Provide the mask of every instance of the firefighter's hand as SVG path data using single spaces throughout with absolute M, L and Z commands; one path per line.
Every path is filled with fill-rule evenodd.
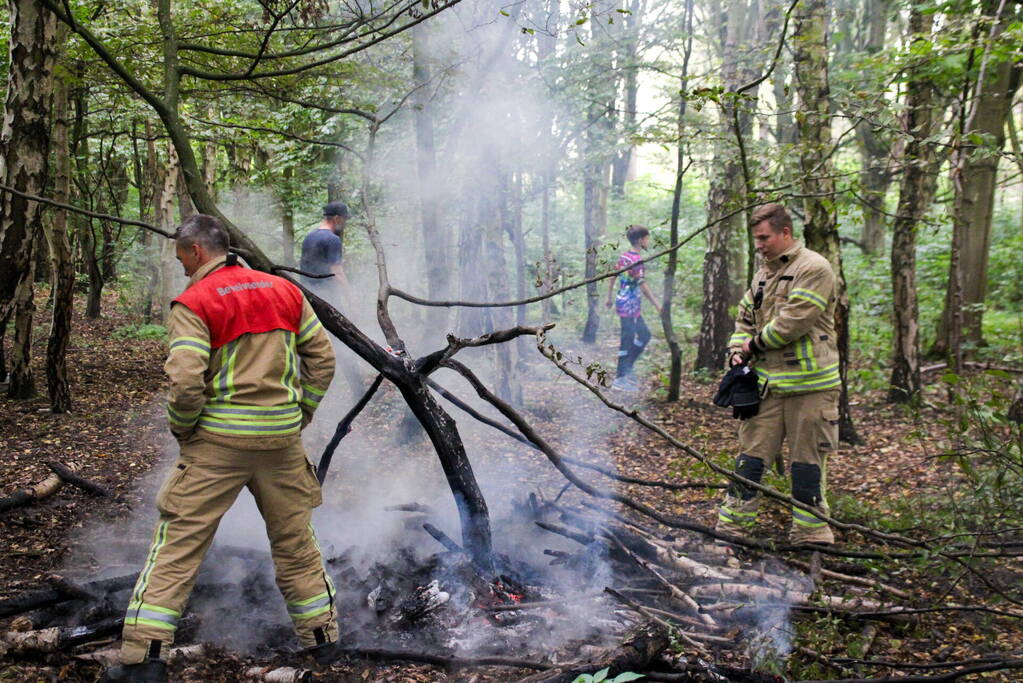
M 610 309 L 613 305 L 613 300 L 609 298 L 606 301 L 606 308 Z
M 730 366 L 733 367 L 741 364 L 745 362 L 745 357 L 740 353 L 733 353 L 730 359 Z
M 750 343 L 752 339 L 746 339 L 743 343 L 742 351 L 742 355 L 746 358 L 750 358 L 753 354 Z

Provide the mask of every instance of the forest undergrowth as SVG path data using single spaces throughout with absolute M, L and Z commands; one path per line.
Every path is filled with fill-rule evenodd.
M 954 564 L 938 554 L 943 547 L 984 540 L 990 531 L 1023 528 L 1023 473 L 1019 427 L 1011 427 L 1002 416 L 1014 382 L 1005 372 L 975 372 L 960 378 L 931 372 L 921 405 L 911 408 L 888 406 L 880 389 L 856 394 L 853 412 L 865 444 L 842 447 L 827 469 L 832 512 L 838 519 L 917 538 L 934 538 L 929 550 L 913 561 L 828 559 L 823 566 L 880 579 L 911 594 L 901 605 L 918 608 L 981 607 L 921 613 L 899 623 L 848 618 L 822 610 L 793 614 L 794 650 L 783 666 L 788 680 L 921 675 L 939 672 L 932 665 L 1023 653 L 1023 619 L 994 615 L 990 609 L 1019 607 L 1023 570 L 1019 559 L 969 559 Z M 140 494 L 138 484 L 160 457 L 162 439 L 163 343 L 116 304 L 116 293 L 110 293 L 101 320 L 78 319 L 69 356 L 76 411 L 66 416 L 49 414 L 45 395 L 24 402 L 0 398 L 0 494 L 6 495 L 48 475 L 46 461 L 75 461 L 81 474 L 112 492 L 97 499 L 69 486 L 48 499 L 0 514 L 0 599 L 40 586 L 46 574 L 63 569 L 82 528 L 101 520 L 116 525 L 152 502 Z M 598 453 L 622 475 L 644 479 L 676 481 L 716 481 L 709 471 L 626 417 L 611 414 L 600 428 L 565 434 L 578 385 L 535 369 L 527 374 L 524 396 L 526 415 L 541 432 L 571 447 L 570 456 Z M 682 402 L 665 404 L 658 371 L 648 366 L 637 406 L 650 419 L 726 467 L 734 457 L 736 423 L 712 404 L 713 382 L 686 377 Z M 336 664 L 324 680 L 409 681 L 456 680 L 513 681 L 527 673 L 496 669 L 446 671 L 426 665 L 349 661 Z M 485 431 L 465 429 L 466 444 L 472 458 L 505 458 L 524 484 L 551 498 L 565 481 L 547 463 L 520 444 Z M 712 525 L 719 491 L 708 488 L 674 492 L 619 482 L 619 490 L 667 512 Z M 98 668 L 57 655 L 32 659 L 0 659 L 0 680 L 95 680 Z M 245 665 L 274 665 L 221 651 L 198 662 L 176 665 L 171 674 L 187 681 L 234 680 Z M 395 393 L 385 391 L 360 419 L 365 429 L 387 430 L 402 412 Z M 761 516 L 760 534 L 783 542 L 789 514 L 770 504 Z M 40 301 L 35 376 L 44 378 L 45 304 Z M 852 549 L 876 549 L 856 534 L 839 534 L 839 545 Z M 615 341 L 608 335 L 590 354 L 613 359 Z M 950 385 L 958 391 L 963 405 L 959 415 L 947 406 Z M 1019 681 L 1011 671 L 987 674 L 986 681 Z M 767 482 L 787 492 L 787 482 L 773 473 Z M 337 484 L 327 483 L 325 497 L 341 495 Z M 574 490 L 563 499 L 568 503 L 584 499 Z M 389 461 L 399 466 L 405 454 L 391 453 Z M 660 348 L 649 351 L 654 367 Z M 12 625 L 0 621 L 0 632 Z

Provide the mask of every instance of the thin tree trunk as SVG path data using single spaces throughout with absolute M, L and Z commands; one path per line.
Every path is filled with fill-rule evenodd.
M 685 119 L 687 108 L 688 70 L 692 49 L 693 0 L 685 0 L 683 26 L 686 38 L 683 63 L 680 77 L 679 102 L 677 130 L 678 134 L 676 164 L 676 180 L 674 188 L 670 224 L 670 245 L 677 244 L 679 237 L 679 227 L 685 170 Z M 674 250 L 669 255 L 664 274 L 661 318 L 662 328 L 669 348 L 670 364 L 668 394 L 667 398 L 669 402 L 679 401 L 680 396 L 682 365 L 681 349 L 672 322 L 672 306 L 674 294 L 674 283 L 678 260 L 678 250 Z
M 286 193 L 279 201 L 281 210 L 282 232 L 282 260 L 284 265 L 293 267 L 295 263 L 295 222 L 294 209 Z M 288 166 L 283 171 L 283 177 L 286 186 L 290 186 L 294 173 L 294 167 Z
M 890 140 L 866 121 L 861 121 L 856 128 L 856 137 L 861 158 L 860 185 L 864 202 L 862 207 L 863 225 L 861 232 L 861 243 L 866 252 L 873 255 L 882 254 L 885 243 L 885 223 L 884 200 L 890 181 L 887 158 L 891 147 Z M 864 13 L 866 40 L 861 49 L 870 55 L 876 55 L 884 48 L 888 14 L 888 0 L 865 0 Z
M 621 18 L 623 29 L 622 48 L 619 52 L 617 70 L 623 72 L 623 116 L 621 133 L 624 139 L 620 150 L 615 156 L 612 162 L 611 193 L 616 198 L 623 199 L 635 148 L 631 141 L 636 130 L 639 68 L 637 63 L 639 38 L 638 34 L 643 6 L 640 0 L 629 0 L 627 8 L 628 12 Z
M 918 296 L 916 288 L 916 242 L 918 227 L 930 203 L 933 184 L 929 176 L 934 152 L 926 140 L 932 133 L 934 113 L 934 86 L 921 68 L 917 67 L 907 74 L 906 117 L 905 131 L 909 137 L 902 160 L 903 171 L 897 212 L 892 231 L 891 272 L 892 281 L 894 330 L 892 372 L 887 398 L 889 402 L 905 403 L 917 400 L 921 388 Z M 909 31 L 912 40 L 929 40 L 934 16 L 914 6 L 909 17 Z
M 794 13 L 795 29 L 793 37 L 796 87 L 800 103 L 797 125 L 799 136 L 799 155 L 804 201 L 804 235 L 807 246 L 827 258 L 835 270 L 837 304 L 835 325 L 840 362 L 841 387 L 839 405 L 839 439 L 849 443 L 859 442 L 849 409 L 847 379 L 849 356 L 849 320 L 850 308 L 843 270 L 835 204 L 835 182 L 829 156 L 832 145 L 828 74 L 827 29 L 827 8 L 825 0 L 806 0 L 796 5 Z
M 35 308 L 34 301 L 34 285 L 36 265 L 34 253 L 30 253 L 26 275 L 20 284 L 15 299 L 14 322 L 14 333 L 11 350 L 11 358 L 10 383 L 7 390 L 8 397 L 15 399 L 29 399 L 34 397 L 36 393 L 34 378 L 31 365 L 32 331 Z M 34 241 L 31 246 L 33 250 L 37 248 L 38 242 Z
M 439 195 L 434 124 L 434 108 L 431 95 L 430 47 L 427 33 L 430 29 L 428 25 L 422 24 L 412 28 L 413 48 L 413 85 L 416 89 L 413 96 L 420 217 L 425 257 L 428 295 L 432 299 L 446 299 L 450 292 L 450 239 L 439 218 Z M 429 329 L 447 329 L 449 315 L 448 308 L 436 307 L 427 311 Z
M 75 280 L 74 265 L 67 225 L 68 217 L 66 211 L 53 211 L 43 223 L 50 258 L 52 311 L 52 321 L 47 345 L 46 360 L 47 389 L 52 413 L 66 413 L 72 410 L 72 400 L 67 372 L 66 352 L 70 338 L 73 313 L 73 291 Z M 59 77 L 54 83 L 52 141 L 54 149 L 54 174 L 53 199 L 66 203 L 70 200 L 70 153 L 67 84 Z M 66 38 L 67 30 L 62 25 L 60 33 Z
M 33 0 L 8 0 L 10 42 L 7 90 L 3 126 L 0 135 L 0 181 L 19 190 L 34 194 L 42 194 L 45 187 L 50 140 L 49 127 L 49 111 L 56 51 L 56 17 Z M 42 234 L 40 220 L 42 205 L 7 193 L 0 194 L 0 318 L 6 317 L 28 274 L 33 241 Z

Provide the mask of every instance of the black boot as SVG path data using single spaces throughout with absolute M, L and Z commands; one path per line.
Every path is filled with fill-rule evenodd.
M 327 642 L 303 650 L 302 653 L 311 656 L 319 666 L 328 666 L 342 657 L 343 653 L 337 642 Z
M 164 683 L 168 682 L 166 663 L 160 659 L 148 659 L 142 663 L 126 665 L 118 665 L 107 670 L 102 678 L 100 683 Z

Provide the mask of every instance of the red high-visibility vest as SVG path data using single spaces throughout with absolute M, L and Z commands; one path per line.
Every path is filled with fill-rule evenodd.
M 303 307 L 303 298 L 299 288 L 280 277 L 240 266 L 224 266 L 186 289 L 174 302 L 183 304 L 202 319 L 209 330 L 211 349 L 217 349 L 247 333 L 259 334 L 279 329 L 297 333 L 300 327 Z

